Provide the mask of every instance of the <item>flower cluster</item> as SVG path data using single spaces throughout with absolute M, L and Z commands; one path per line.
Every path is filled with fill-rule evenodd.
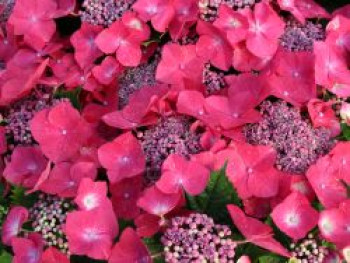
M 98 261 L 111 263 L 156 262 L 261 262 L 272 257 L 284 262 L 337 262 L 349 257 L 350 176 L 350 5 L 329 11 L 316 2 L 327 4 L 340 1 L 293 0 L 0 0 L 0 214 L 1 234 L 0 259 L 4 255 L 17 263 L 32 263 Z M 322 241 L 307 235 L 316 232 Z
M 126 69 L 124 73 L 119 77 L 118 82 L 119 89 L 118 90 L 119 103 L 119 107 L 122 108 L 129 103 L 129 97 L 136 91 L 142 88 L 149 88 L 157 84 L 157 82 L 155 78 L 155 74 L 159 59 L 153 58 L 149 63 L 145 63 L 133 68 Z
M 39 199 L 33 206 L 30 210 L 30 219 L 35 232 L 37 232 L 41 234 L 44 240 L 45 245 L 51 247 L 51 246 L 56 247 L 63 252 L 69 255 L 69 250 L 68 246 L 67 239 L 64 232 L 64 227 L 67 217 L 67 213 L 73 209 L 74 207 L 73 203 L 69 200 L 60 198 L 52 195 L 40 194 Z
M 227 84 L 224 78 L 224 73 L 219 71 L 212 70 L 210 64 L 206 65 L 203 71 L 203 84 L 205 85 L 206 89 L 206 93 L 210 95 L 216 93 L 227 86 Z
M 177 262 L 234 262 L 236 244 L 230 239 L 231 231 L 228 226 L 215 224 L 213 219 L 204 214 L 192 214 L 187 217 L 176 217 L 171 220 L 171 227 L 168 228 L 162 237 L 162 242 L 164 246 L 165 256 L 166 261 L 174 263 Z
M 34 117 L 35 113 L 47 108 L 51 107 L 59 101 L 58 99 L 54 99 L 52 95 L 52 89 L 49 87 L 43 86 L 39 86 L 32 91 L 29 95 L 22 99 L 12 104 L 6 112 L 3 119 L 7 122 L 6 128 L 6 132 L 9 137 L 13 140 L 14 145 L 30 145 L 34 144 L 34 140 L 31 133 L 29 125 L 30 120 Z
M 258 124 L 250 124 L 245 127 L 244 132 L 247 142 L 254 144 L 267 145 L 273 146 L 277 152 L 276 166 L 280 169 L 292 173 L 297 173 L 301 174 L 305 172 L 309 166 L 315 163 L 319 157 L 329 152 L 332 148 L 334 144 L 332 140 L 329 130 L 321 128 L 314 129 L 309 121 L 301 116 L 301 114 L 298 110 L 287 105 L 287 103 L 280 101 L 272 103 L 267 100 L 260 105 L 260 111 L 264 117 Z
M 121 0 L 117 1 L 113 0 L 84 0 L 82 7 L 83 8 L 80 12 L 82 22 L 83 21 L 95 25 L 109 26 L 115 21 L 121 18 L 126 11 L 130 10 L 132 5 L 136 0 Z
M 294 243 L 291 244 L 292 255 L 294 258 L 299 260 L 299 262 L 304 263 L 312 263 L 323 262 L 330 253 L 330 249 L 326 247 L 321 245 L 319 239 L 315 238 L 313 234 L 309 234 L 307 237 L 300 242 L 296 244 Z
M 200 18 L 206 21 L 214 21 L 217 17 L 220 6 L 224 5 L 236 10 L 238 9 L 242 9 L 247 7 L 251 7 L 255 4 L 259 2 L 259 0 L 199 0 L 198 3 L 199 8 L 200 12 Z
M 285 31 L 281 37 L 280 40 L 282 47 L 289 51 L 297 52 L 300 51 L 313 51 L 313 45 L 315 41 L 321 41 L 325 39 L 325 31 L 321 24 L 316 24 L 310 21 L 306 21 L 305 24 L 301 24 L 301 23 L 295 20 L 288 20 L 286 26 Z
M 177 115 L 179 116 L 172 116 L 163 118 L 154 126 L 150 127 L 144 131 L 138 132 L 137 136 L 140 141 L 146 157 L 146 166 L 147 164 L 146 173 L 147 181 L 153 182 L 159 178 L 161 166 L 170 154 L 177 154 L 187 158 L 189 158 L 191 154 L 195 154 L 201 151 L 200 139 L 200 135 L 191 130 L 191 119 L 185 116 Z

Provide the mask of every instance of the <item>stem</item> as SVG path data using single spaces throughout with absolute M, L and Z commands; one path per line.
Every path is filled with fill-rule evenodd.
M 162 256 L 163 256 L 163 252 L 161 252 L 151 255 L 152 260 L 153 259 L 158 258 Z

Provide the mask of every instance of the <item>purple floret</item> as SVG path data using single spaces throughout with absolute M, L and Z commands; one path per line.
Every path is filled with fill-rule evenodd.
M 52 88 L 47 87 L 43 86 L 39 86 L 32 91 L 29 95 L 11 105 L 6 111 L 4 117 L 5 122 L 7 123 L 6 128 L 6 132 L 7 136 L 13 140 L 14 145 L 30 145 L 34 144 L 34 140 L 31 134 L 29 125 L 29 121 L 34 117 L 35 113 L 52 106 L 60 100 L 54 99 L 53 94 Z
M 210 64 L 207 64 L 204 69 L 203 72 L 203 84 L 205 85 L 206 89 L 206 94 L 209 95 L 214 94 L 228 86 L 226 82 L 224 74 L 223 72 L 219 70 L 212 70 Z
M 115 21 L 122 17 L 125 12 L 131 9 L 131 7 L 136 0 L 85 0 L 82 5 L 83 10 L 80 12 L 82 21 L 95 25 L 101 25 L 107 27 Z
M 69 254 L 68 242 L 64 233 L 64 225 L 66 221 L 67 213 L 74 209 L 74 205 L 72 201 L 55 196 L 52 195 L 40 194 L 39 199 L 33 206 L 30 210 L 30 218 L 34 231 L 40 233 L 46 246 L 53 246 L 55 247 L 64 253 Z
M 136 91 L 144 87 L 151 87 L 157 84 L 155 76 L 156 70 L 159 60 L 156 56 L 151 62 L 139 65 L 139 66 L 127 69 L 120 77 L 118 81 L 119 89 L 118 93 L 119 99 L 119 108 L 123 108 L 124 106 L 128 104 L 130 95 Z
M 256 145 L 270 145 L 275 148 L 277 155 L 276 167 L 287 172 L 301 174 L 305 173 L 309 166 L 315 163 L 318 158 L 326 154 L 332 149 L 334 142 L 331 137 L 331 132 L 324 128 L 313 128 L 309 120 L 301 116 L 300 111 L 295 108 L 288 106 L 286 102 L 281 101 L 275 102 L 266 101 L 261 104 L 260 111 L 263 118 L 259 123 L 246 125 L 244 129 L 244 134 L 248 143 Z
M 191 122 L 190 118 L 183 116 L 169 116 L 161 119 L 158 124 L 138 133 L 138 137 L 141 142 L 143 149 L 145 153 L 147 166 L 146 177 L 149 182 L 154 182 L 160 177 L 160 170 L 164 160 L 171 154 L 178 154 L 184 157 L 188 157 L 192 154 L 196 154 L 201 150 L 200 139 L 200 135 L 190 130 Z
M 225 5 L 235 10 L 249 7 L 253 7 L 256 3 L 260 2 L 260 0 L 199 0 L 198 3 L 200 14 L 200 18 L 205 21 L 209 21 L 210 22 L 215 21 L 218 15 L 218 11 L 221 5 Z
M 204 214 L 195 213 L 185 217 L 176 217 L 172 219 L 170 227 L 165 232 L 161 239 L 161 241 L 164 246 L 165 258 L 166 262 L 176 263 L 179 262 L 230 262 L 234 262 L 236 243 L 230 239 L 231 231 L 229 227 L 224 225 L 215 224 L 213 219 Z
M 280 39 L 280 43 L 283 48 L 289 51 L 295 52 L 300 51 L 313 51 L 313 46 L 315 41 L 321 41 L 325 39 L 325 32 L 321 24 L 316 24 L 310 21 L 306 21 L 306 23 L 302 24 L 295 20 L 291 20 L 286 23 L 285 31 Z

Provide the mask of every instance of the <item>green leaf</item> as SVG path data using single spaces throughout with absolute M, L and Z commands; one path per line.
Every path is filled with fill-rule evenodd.
M 20 186 L 13 186 L 11 190 L 10 199 L 11 200 L 11 204 L 15 205 L 22 206 L 29 208 L 33 206 L 37 199 L 37 194 L 26 194 L 26 189 Z
M 285 259 L 281 257 L 277 256 L 279 255 L 270 254 L 268 255 L 266 255 L 259 257 L 257 262 L 260 263 L 274 263 L 285 262 Z
M 221 223 L 225 223 L 232 224 L 231 220 L 226 207 L 229 204 L 235 204 L 241 207 L 241 201 L 237 193 L 228 179 L 226 175 L 226 164 L 221 170 L 212 172 L 210 178 L 209 182 L 204 192 L 197 196 L 193 196 L 187 195 L 187 203 L 190 209 L 206 214 L 212 217 L 216 222 Z
M 163 246 L 160 241 L 160 236 L 158 235 L 153 236 L 155 237 L 149 238 L 143 238 L 143 241 L 144 243 L 147 247 L 152 257 L 154 263 L 165 263 L 165 260 L 163 254 Z
M 324 210 L 324 208 L 322 204 L 317 200 L 316 200 L 313 202 L 312 203 L 313 208 L 315 208 L 318 212 L 319 210 L 319 212 Z
M 11 263 L 12 261 L 12 255 L 7 252 L 8 251 L 2 250 L 0 256 L 0 262 L 3 263 Z
M 346 125 L 348 124 L 342 123 L 341 124 L 341 128 L 342 132 L 339 139 L 342 140 L 350 141 L 350 126 Z
M 274 238 L 281 243 L 284 247 L 289 248 L 292 242 L 292 239 L 283 232 L 276 226 L 271 217 L 268 217 L 265 223 L 271 226 L 273 230 L 274 234 Z
M 73 90 L 66 90 L 62 88 L 58 88 L 55 93 L 53 97 L 57 99 L 61 99 L 65 98 L 69 100 L 73 106 L 74 107 L 79 110 L 81 109 L 80 96 L 82 89 L 81 87 L 78 87 Z

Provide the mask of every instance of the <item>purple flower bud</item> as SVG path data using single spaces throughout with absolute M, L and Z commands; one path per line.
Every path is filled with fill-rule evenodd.
M 146 180 L 149 184 L 155 181 L 160 177 L 160 170 L 163 162 L 170 154 L 174 153 L 188 158 L 191 154 L 195 154 L 201 151 L 200 139 L 200 135 L 190 130 L 191 123 L 191 119 L 185 116 L 171 116 L 160 119 L 157 125 L 149 127 L 148 129 L 139 133 L 138 137 L 142 145 L 146 158 L 147 169 L 146 174 Z
M 228 226 L 215 224 L 211 218 L 204 214 L 197 214 L 192 214 L 187 217 L 176 217 L 172 219 L 171 225 L 165 232 L 161 239 L 161 241 L 164 246 L 165 258 L 170 262 L 227 262 L 234 259 L 235 253 L 236 243 L 231 240 L 229 235 L 222 233 L 230 233 L 230 230 Z M 192 227 L 196 227 L 195 231 Z M 202 232 L 206 229 L 205 233 Z
M 107 27 L 115 21 L 119 19 L 125 12 L 131 9 L 131 7 L 136 0 L 117 0 L 119 1 L 113 0 L 84 0 L 82 7 L 83 11 L 80 11 L 82 21 L 89 23 L 93 25 L 101 25 Z
M 321 24 L 316 24 L 307 20 L 305 24 L 301 24 L 301 23 L 293 19 L 288 21 L 287 21 L 284 34 L 281 36 L 280 41 L 281 46 L 287 50 L 295 52 L 300 51 L 313 51 L 313 45 L 314 41 L 319 41 L 325 39 L 325 30 L 323 29 Z
M 277 155 L 276 167 L 287 172 L 301 174 L 305 173 L 309 166 L 316 162 L 319 157 L 328 153 L 332 148 L 334 144 L 331 138 L 331 134 L 329 130 L 322 128 L 314 129 L 309 120 L 302 116 L 300 112 L 295 108 L 288 106 L 286 102 L 279 101 L 274 103 L 266 101 L 261 104 L 260 111 L 263 118 L 259 123 L 246 125 L 243 132 L 246 138 L 247 142 L 256 145 L 270 145 L 275 148 Z
M 30 210 L 30 220 L 32 221 L 32 225 L 36 232 L 40 233 L 44 240 L 46 246 L 54 246 L 63 252 L 69 255 L 68 246 L 63 244 L 67 244 L 67 240 L 62 230 L 66 220 L 67 213 L 74 208 L 73 202 L 67 199 L 63 199 L 59 197 L 55 196 L 45 195 L 41 194 L 38 201 L 36 202 Z M 60 207 L 59 212 L 57 211 L 57 207 Z
M 257 3 L 261 1 L 259 0 L 199 0 L 198 5 L 200 13 L 200 18 L 205 21 L 209 21 L 210 22 L 215 21 L 218 15 L 218 11 L 221 5 L 225 5 L 233 9 L 234 10 L 242 9 L 248 7 L 252 7 Z
M 10 107 L 5 111 L 4 118 L 7 124 L 6 127 L 6 132 L 7 136 L 13 140 L 14 145 L 32 145 L 35 143 L 30 131 L 29 122 L 34 117 L 35 113 L 52 106 L 61 100 L 54 99 L 52 93 L 52 89 L 48 87 L 40 85 L 33 90 L 29 95 L 22 99 L 10 105 Z
M 139 66 L 127 69 L 119 78 L 118 82 L 119 88 L 118 94 L 119 96 L 119 107 L 122 108 L 128 104 L 130 95 L 136 91 L 144 87 L 150 88 L 158 83 L 155 78 L 155 74 L 156 70 L 159 60 L 160 59 L 156 56 L 151 62 L 139 65 Z

